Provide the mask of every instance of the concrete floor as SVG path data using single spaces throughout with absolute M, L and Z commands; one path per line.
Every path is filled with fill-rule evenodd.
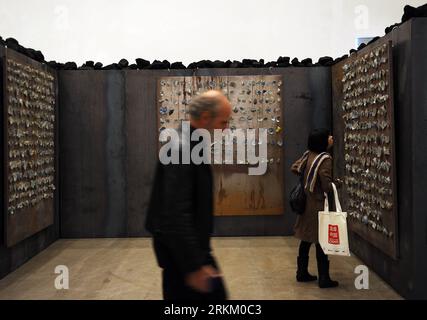
M 59 240 L 18 269 L 0 281 L 0 299 L 161 299 L 160 271 L 156 264 L 149 239 L 103 239 Z M 353 299 L 402 299 L 393 290 L 371 271 L 369 280 L 370 290 L 356 290 L 354 284 L 355 275 L 354 268 L 362 263 L 355 257 L 331 257 L 331 277 L 340 281 L 340 287 L 332 289 L 319 289 L 315 282 L 302 284 L 295 281 L 295 258 L 299 241 L 292 237 L 247 237 L 243 238 L 217 238 L 213 240 L 215 254 L 222 268 L 231 299 Z M 54 271 L 57 265 L 66 265 L 69 269 L 69 290 L 55 290 L 54 283 L 56 275 Z M 316 275 L 315 251 L 312 247 L 310 268 L 310 272 Z

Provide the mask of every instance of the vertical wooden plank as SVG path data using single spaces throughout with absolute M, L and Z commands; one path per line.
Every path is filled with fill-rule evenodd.
M 155 169 L 158 159 L 158 143 L 157 112 L 156 108 L 157 94 L 156 94 L 158 78 L 164 75 L 191 75 L 191 70 L 130 70 L 125 72 L 126 80 L 126 133 L 127 149 L 126 164 L 128 217 L 127 222 L 128 236 L 148 236 L 149 234 L 144 225 L 153 182 Z
M 124 76 L 123 71 L 60 71 L 59 91 L 61 98 L 61 124 L 60 135 L 61 147 L 60 151 L 62 176 L 61 183 L 62 200 L 61 205 L 61 229 L 63 237 L 106 237 L 123 236 L 127 235 L 126 168 L 125 109 Z
M 427 257 L 425 253 L 427 252 L 427 217 L 425 208 L 425 204 L 427 185 L 427 144 L 425 140 L 427 136 L 427 45 L 426 37 L 427 31 L 427 18 L 418 18 L 413 20 L 412 39 L 413 60 L 412 61 L 413 75 L 412 106 L 413 136 L 413 153 L 411 158 L 413 162 L 413 188 L 412 192 L 413 202 L 413 223 L 414 227 L 413 238 L 415 258 L 413 289 L 411 296 L 418 299 L 427 299 L 427 288 L 425 284 L 427 283 Z M 399 188 L 399 192 L 404 192 L 403 188 Z
M 4 154 L 5 147 L 5 143 L 4 134 L 5 130 L 4 125 L 0 131 L 0 192 L 0 206 L 1 210 L 0 223 L 0 247 L 4 245 L 5 239 L 5 215 L 6 215 L 4 199 L 5 199 L 4 194 L 6 183 L 4 176 L 5 152 Z M 4 123 L 4 95 L 5 88 L 4 87 L 4 64 L 5 48 L 0 45 L 0 123 Z

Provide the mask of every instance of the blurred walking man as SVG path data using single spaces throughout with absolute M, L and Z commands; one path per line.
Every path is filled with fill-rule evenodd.
M 153 235 L 153 245 L 159 266 L 163 269 L 162 279 L 163 283 L 163 296 L 165 300 L 225 300 L 227 296 L 220 270 L 211 252 L 210 240 L 213 226 L 213 181 L 210 163 L 195 164 L 191 159 L 189 164 L 158 164 L 155 175 L 155 179 L 151 196 L 146 225 L 147 230 Z M 231 112 L 231 105 L 227 98 L 219 91 L 208 91 L 192 100 L 189 106 L 190 114 L 190 135 L 197 129 L 206 129 L 210 131 L 227 128 Z M 190 151 L 199 141 L 188 141 L 183 135 L 176 147 L 179 151 L 182 160 L 184 152 Z

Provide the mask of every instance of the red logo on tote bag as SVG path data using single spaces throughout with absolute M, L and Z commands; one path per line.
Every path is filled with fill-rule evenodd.
M 339 233 L 339 229 L 338 225 L 328 225 L 328 242 L 329 244 L 338 245 L 340 244 Z

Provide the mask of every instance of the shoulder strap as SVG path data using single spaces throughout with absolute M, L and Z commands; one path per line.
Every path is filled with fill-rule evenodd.
M 319 154 L 314 160 L 310 168 L 305 186 L 305 188 L 309 187 L 309 191 L 312 192 L 314 191 L 314 187 L 317 179 L 317 174 L 320 167 L 323 161 L 332 157 L 326 152 L 322 152 L 324 153 Z
M 300 159 L 301 159 L 301 161 L 297 169 L 298 172 L 303 175 L 304 173 L 305 167 L 306 169 L 308 159 L 309 151 L 307 150 Z

